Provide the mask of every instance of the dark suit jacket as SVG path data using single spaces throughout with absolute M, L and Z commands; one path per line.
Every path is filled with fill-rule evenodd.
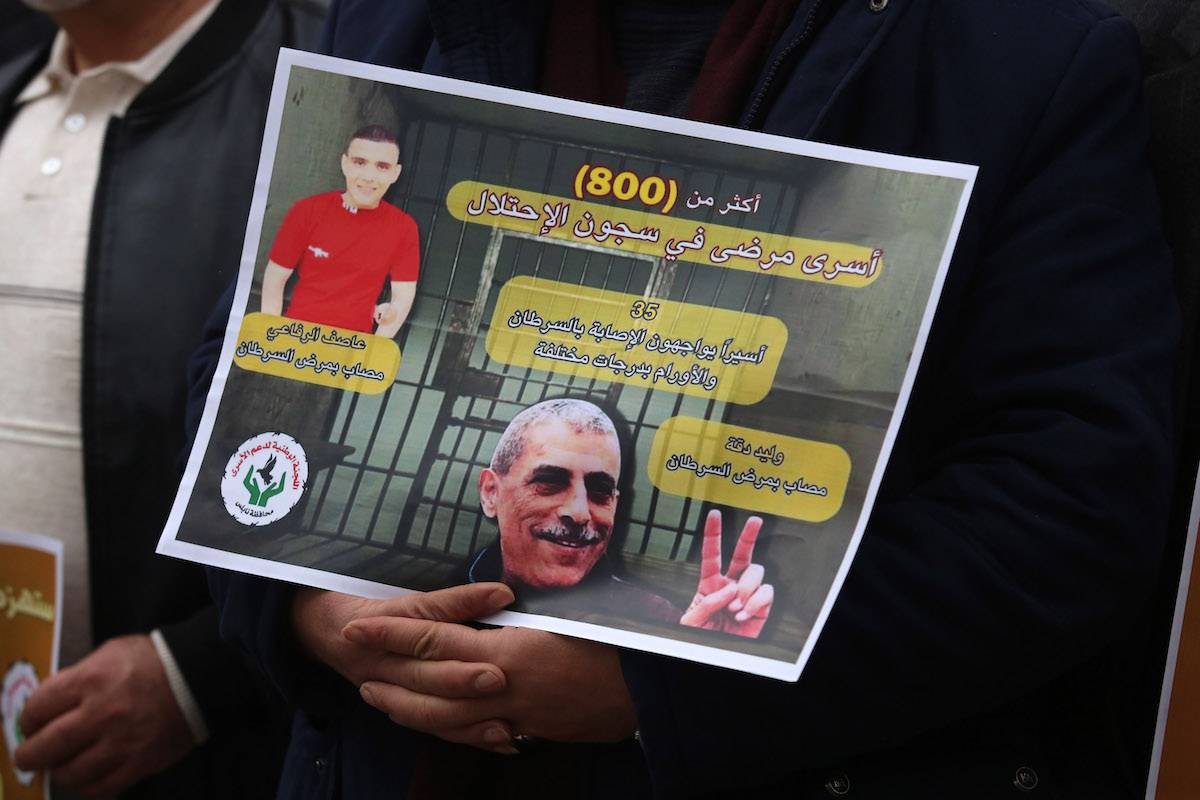
M 1121 724 L 1118 674 L 1128 635 L 1141 620 L 1161 556 L 1172 475 L 1171 373 L 1176 355 L 1178 316 L 1148 161 L 1136 37 L 1133 27 L 1090 0 L 815 0 L 803 2 L 748 101 L 741 125 L 775 134 L 980 165 L 980 172 L 898 441 L 857 559 L 803 677 L 791 685 L 644 654 L 624 653 L 622 668 L 638 710 L 646 758 L 658 792 L 666 796 L 784 796 L 792 798 L 1008 798 L 1034 788 L 1038 796 L 1100 800 L 1137 796 L 1143 774 Z M 335 2 L 326 42 L 332 54 L 518 88 L 537 88 L 545 2 Z M 382 734 L 403 753 L 404 733 L 376 725 L 350 703 L 299 720 L 286 785 L 290 796 L 386 797 L 405 779 L 405 764 L 372 757 Z M 284 684 L 310 685 L 301 662 L 288 662 L 287 589 L 243 576 L 216 576 L 223 632 L 245 643 Z M 606 789 L 594 781 L 580 792 L 601 797 Z
M 1180 411 L 1178 442 L 1180 450 L 1169 538 L 1155 597 L 1154 622 L 1143 630 L 1142 656 L 1132 667 L 1130 696 L 1130 725 L 1140 731 L 1147 762 L 1153 740 L 1161 684 L 1188 528 L 1191 499 L 1200 463 L 1200 372 L 1197 368 L 1197 323 L 1200 318 L 1200 65 L 1200 5 L 1192 0 L 1109 0 L 1115 9 L 1130 19 L 1138 28 L 1146 71 L 1145 90 L 1151 130 L 1151 154 L 1164 216 L 1165 230 L 1174 255 L 1175 274 L 1183 320 L 1183 343 L 1178 364 L 1176 397 Z

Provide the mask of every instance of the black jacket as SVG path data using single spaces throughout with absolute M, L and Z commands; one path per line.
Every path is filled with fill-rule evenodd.
M 273 791 L 279 736 L 266 740 L 234 735 L 250 721 L 262 719 L 262 695 L 236 648 L 222 642 L 201 568 L 155 555 L 155 546 L 175 494 L 184 439 L 185 366 L 209 309 L 237 270 L 278 47 L 313 45 L 322 19 L 314 5 L 280 0 L 230 0 L 223 2 L 157 80 L 140 93 L 125 116 L 108 123 L 93 207 L 85 280 L 82 399 L 85 473 L 94 637 L 97 642 L 123 634 L 161 628 L 213 734 L 209 744 L 180 767 L 142 787 L 145 792 L 162 797 L 229 797 L 240 783 L 253 798 Z M 45 63 L 53 30 L 42 28 L 43 36 L 25 40 L 26 49 L 0 57 L 0 131 L 12 120 L 15 96 Z
M 1045 797 L 1114 800 L 1138 796 L 1142 777 L 1119 719 L 1120 663 L 1143 610 L 1160 560 L 1172 474 L 1171 383 L 1179 324 L 1146 151 L 1136 37 L 1131 26 L 1089 0 L 810 0 L 803 2 L 748 102 L 741 124 L 771 133 L 895 153 L 979 164 L 980 172 L 901 431 L 859 553 L 804 676 L 792 685 L 645 654 L 623 653 L 623 670 L 638 710 L 644 751 L 658 791 L 665 795 L 885 799 Z M 546 2 L 441 2 L 344 0 L 335 4 L 326 44 L 334 55 L 524 89 L 536 89 Z M 290 797 L 388 797 L 404 779 L 405 736 L 345 697 L 322 729 L 300 718 L 284 783 Z M 287 588 L 266 581 L 225 574 L 214 579 L 222 604 L 222 630 L 255 652 L 283 685 L 301 688 L 313 680 L 288 644 Z M 602 797 L 601 769 L 587 789 Z
M 1175 275 L 1184 324 L 1183 345 L 1177 373 L 1177 402 L 1181 412 L 1177 441 L 1180 448 L 1170 536 L 1155 598 L 1154 623 L 1140 632 L 1146 657 L 1136 664 L 1142 678 L 1133 685 L 1142 689 L 1129 694 L 1131 718 L 1141 732 L 1147 755 L 1152 744 L 1162 678 L 1190 518 L 1191 499 L 1200 460 L 1200 370 L 1197 363 L 1197 323 L 1200 318 L 1200 136 L 1200 5 L 1191 0 L 1110 0 L 1114 8 L 1134 22 L 1140 35 L 1146 72 L 1146 101 L 1151 124 L 1153 165 L 1164 212 L 1165 229 L 1175 257 Z M 1200 584 L 1200 576 L 1192 575 L 1192 594 Z

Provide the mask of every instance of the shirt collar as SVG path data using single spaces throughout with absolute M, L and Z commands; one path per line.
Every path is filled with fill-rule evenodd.
M 68 90 L 74 82 L 86 80 L 105 73 L 120 75 L 133 90 L 119 111 L 122 115 L 140 90 L 154 81 L 166 68 L 183 47 L 211 16 L 221 0 L 209 0 L 175 30 L 138 60 L 127 62 L 113 62 L 99 65 L 76 75 L 71 71 L 69 45 L 65 32 L 60 29 L 54 38 L 48 62 L 16 98 L 17 105 L 38 99 L 56 92 Z

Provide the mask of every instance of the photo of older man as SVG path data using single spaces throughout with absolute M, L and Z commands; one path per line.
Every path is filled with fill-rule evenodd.
M 721 511 L 711 510 L 705 520 L 699 585 L 688 609 L 683 611 L 664 598 L 617 575 L 606 556 L 613 534 L 620 493 L 621 443 L 611 418 L 595 404 L 581 399 L 563 398 L 542 401 L 518 413 L 503 432 L 487 467 L 479 471 L 478 486 L 483 513 L 497 522 L 499 538 L 473 556 L 467 573 L 470 582 L 501 580 L 518 590 L 536 595 L 575 587 L 588 588 L 590 601 L 603 605 L 608 613 L 722 631 L 755 639 L 769 616 L 773 600 L 773 586 L 764 582 L 764 567 L 752 563 L 753 548 L 763 522 L 758 516 L 747 518 L 727 571 L 721 569 Z

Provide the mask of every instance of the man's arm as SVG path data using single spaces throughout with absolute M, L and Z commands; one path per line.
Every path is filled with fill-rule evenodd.
M 956 256 L 950 278 L 970 287 L 957 307 L 941 305 L 889 469 L 857 555 L 803 677 L 793 686 L 637 653 L 623 653 L 623 669 L 639 711 L 642 739 L 657 784 L 686 794 L 712 775 L 701 767 L 720 758 L 725 779 L 754 771 L 768 784 L 797 769 L 819 767 L 894 746 L 1024 698 L 1121 640 L 1149 588 L 1159 556 L 1171 482 L 1170 389 L 1178 316 L 1144 152 L 1145 127 L 1140 114 L 1136 42 L 1125 23 L 1106 19 L 1086 33 L 1023 152 L 1022 161 L 989 219 L 966 222 L 988 228 L 977 261 Z M 773 735 L 746 740 L 677 735 L 702 723 L 730 731 L 751 720 Z M 715 691 L 738 701 L 700 709 L 691 699 Z
M 146 775 L 154 774 L 182 759 L 197 743 L 172 692 L 165 667 L 148 635 L 131 635 L 109 640 L 78 663 L 50 677 L 30 698 L 18 722 L 26 740 L 13 754 L 16 765 L 21 769 L 51 771 L 55 782 L 92 794 L 107 794 L 124 789 Z
M 374 318 L 377 323 L 376 335 L 393 338 L 407 320 L 415 298 L 416 290 L 416 281 L 391 281 L 390 286 L 391 298 L 388 302 L 376 306 Z
M 90 794 L 111 794 L 181 759 L 198 743 L 173 690 L 167 667 L 149 635 L 129 635 L 107 641 L 81 661 L 45 681 L 26 706 L 21 724 L 27 740 L 18 751 L 17 762 L 26 768 L 51 770 L 55 781 Z M 218 733 L 227 725 L 238 725 L 256 700 L 256 687 L 247 665 L 232 646 L 219 640 L 216 610 L 210 605 L 187 619 L 161 627 L 162 638 L 201 714 L 203 726 Z M 235 287 L 231 285 L 207 325 L 201 357 L 189 365 L 191 392 L 187 428 L 195 435 L 221 342 Z
M 294 270 L 280 265 L 273 261 L 268 261 L 263 275 L 261 293 L 261 312 L 281 316 L 283 312 L 283 305 L 284 289 Z

